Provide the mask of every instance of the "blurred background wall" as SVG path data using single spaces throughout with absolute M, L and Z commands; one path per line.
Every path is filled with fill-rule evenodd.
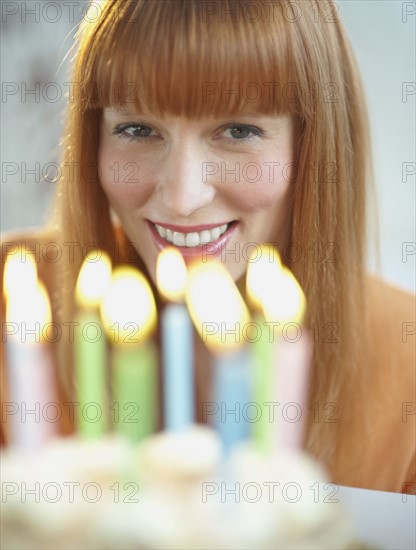
M 41 1 L 11 2 L 1 1 L 1 70 L 2 90 L 1 113 L 1 232 L 40 225 L 47 216 L 54 184 L 43 180 L 44 173 L 57 174 L 56 166 L 59 161 L 59 142 L 61 133 L 69 78 L 65 58 L 71 46 L 77 24 L 86 13 L 86 2 L 82 0 L 71 0 L 64 2 Z M 366 89 L 371 121 L 380 224 L 380 272 L 384 278 L 404 288 L 415 290 L 416 231 L 415 166 L 415 49 L 416 1 L 404 2 L 397 0 L 339 0 L 335 4 L 348 31 L 360 65 Z M 377 270 L 373 246 L 368 257 L 371 271 Z

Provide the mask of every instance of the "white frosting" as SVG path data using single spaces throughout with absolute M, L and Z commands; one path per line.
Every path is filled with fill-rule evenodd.
M 37 540 L 39 548 L 61 548 L 64 540 L 69 547 L 98 548 L 167 548 L 172 549 L 225 548 L 342 548 L 351 539 L 350 525 L 338 503 L 323 501 L 332 493 L 323 491 L 324 471 L 309 457 L 301 453 L 262 455 L 248 445 L 237 447 L 226 462 L 222 464 L 220 443 L 215 432 L 204 426 L 192 426 L 187 430 L 177 434 L 159 433 L 134 448 L 121 438 L 109 437 L 96 441 L 81 441 L 75 438 L 56 440 L 36 456 L 26 456 L 9 450 L 2 455 L 2 480 L 19 486 L 18 494 L 3 496 L 2 528 L 6 547 L 19 547 Z M 29 496 L 26 502 L 22 502 L 22 482 L 33 488 L 35 481 L 41 486 L 39 503 Z M 54 498 L 56 485 L 65 490 L 58 502 L 47 502 Z M 77 483 L 70 502 L 68 483 Z M 42 498 L 42 490 L 50 483 L 46 498 Z M 100 498 L 93 502 L 97 487 L 101 490 Z
M 140 447 L 137 454 L 138 466 L 149 476 L 158 479 L 177 481 L 185 478 L 189 479 L 202 477 L 214 471 L 218 467 L 221 457 L 221 448 L 219 440 L 214 431 L 202 425 L 193 425 L 189 429 L 176 433 L 162 432 L 144 442 Z

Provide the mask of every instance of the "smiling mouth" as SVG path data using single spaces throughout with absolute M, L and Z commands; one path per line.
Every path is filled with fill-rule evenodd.
M 151 222 L 150 223 L 161 238 L 169 244 L 179 247 L 188 248 L 195 248 L 212 244 L 219 240 L 229 229 L 238 222 L 233 221 L 222 225 L 214 226 L 198 231 L 189 231 L 185 232 L 179 231 Z

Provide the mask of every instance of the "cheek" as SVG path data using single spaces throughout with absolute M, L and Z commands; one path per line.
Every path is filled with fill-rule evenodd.
M 117 206 L 126 209 L 136 208 L 144 204 L 152 193 L 154 188 L 154 184 L 151 177 L 147 174 L 144 166 L 133 160 L 132 156 L 113 151 L 103 146 L 99 154 L 99 163 L 101 184 L 108 198 L 113 206 Z
M 238 207 L 244 210 L 255 210 L 267 208 L 273 206 L 282 201 L 286 196 L 290 187 L 293 185 L 296 172 L 296 168 L 294 164 L 290 162 L 278 165 L 264 162 L 252 162 L 240 165 L 239 170 L 230 177 L 230 173 L 226 173 L 225 168 L 221 177 L 221 185 L 224 195 L 227 195 L 230 201 Z

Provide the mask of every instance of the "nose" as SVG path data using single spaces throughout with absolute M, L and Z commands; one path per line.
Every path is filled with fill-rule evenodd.
M 158 191 L 163 207 L 174 220 L 191 217 L 195 213 L 207 206 L 214 200 L 216 191 L 214 186 L 203 177 L 204 164 L 207 160 L 203 148 L 196 142 L 181 142 L 171 146 L 167 157 L 164 162 L 164 169 L 158 185 Z

